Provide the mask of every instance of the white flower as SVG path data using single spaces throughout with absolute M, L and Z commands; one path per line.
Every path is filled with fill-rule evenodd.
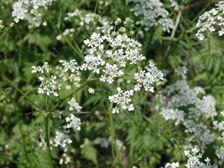
M 74 131 L 80 131 L 81 130 L 80 123 L 81 125 L 81 120 L 73 115 L 74 114 L 69 114 L 71 115 L 65 118 L 65 119 L 67 123 L 67 125 L 63 128 L 65 128 L 69 129 L 67 128 L 73 128 Z
M 52 4 L 50 3 L 54 0 L 18 0 L 18 2 L 16 2 L 13 4 L 13 8 L 12 15 L 14 18 L 14 20 L 16 23 L 20 21 L 18 20 L 26 20 L 30 23 L 29 28 L 41 26 L 40 25 L 42 21 L 42 18 L 41 13 L 39 13 L 37 9 L 41 7 L 47 7 L 47 5 Z
M 56 147 L 61 146 L 63 148 L 64 148 L 68 145 L 66 144 L 71 144 L 72 142 L 72 141 L 69 137 L 69 136 L 59 131 L 56 131 L 55 133 L 55 137 L 54 137 L 50 140 L 50 144 Z
M 166 120 L 175 120 L 175 124 L 183 124 L 186 133 L 192 133 L 196 139 L 200 142 L 202 148 L 206 148 L 207 145 L 214 141 L 214 136 L 211 132 L 206 122 L 208 118 L 213 119 L 215 115 L 217 115 L 215 107 L 215 101 L 214 97 L 210 96 L 203 96 L 200 99 L 198 96 L 199 93 L 203 94 L 206 92 L 202 88 L 198 87 L 191 89 L 185 80 L 181 80 L 176 82 L 173 84 L 166 87 L 166 93 L 168 96 L 169 102 L 163 104 L 167 104 L 163 106 L 160 113 Z M 212 123 L 219 128 L 218 122 Z
M 223 146 L 221 147 L 220 148 L 216 150 L 216 155 L 219 159 L 219 164 L 221 165 L 223 163 L 224 159 L 224 147 Z
M 184 152 L 185 154 L 188 158 L 187 163 L 184 165 L 188 168 L 218 168 L 218 166 L 214 164 L 215 165 L 211 165 L 210 160 L 211 159 L 207 158 L 205 160 L 206 163 L 201 162 L 200 159 L 202 158 L 202 154 L 204 153 L 200 153 L 199 149 L 196 147 L 195 146 L 192 150 L 192 151 L 187 150 Z
M 119 86 L 117 89 L 117 91 L 118 93 L 112 96 L 108 96 L 110 97 L 108 98 L 110 102 L 117 104 L 117 105 L 121 107 L 120 108 L 125 110 L 127 109 L 129 111 L 133 111 L 134 109 L 134 108 L 133 104 L 130 104 L 131 100 L 130 97 L 133 96 L 134 91 L 132 90 L 123 91 Z M 117 106 L 112 110 L 113 113 L 117 113 L 119 112 Z
M 100 72 L 101 67 L 105 64 L 105 62 L 101 57 L 99 54 L 98 56 L 92 55 L 86 55 L 85 58 L 84 62 L 85 61 L 82 65 L 82 69 L 84 70 L 89 69 L 87 70 L 91 70 L 95 73 L 99 74 Z
M 110 144 L 108 138 L 101 137 L 97 137 L 94 141 L 95 141 L 95 144 L 100 145 L 101 148 L 108 148 L 109 144 Z
M 178 162 L 174 162 L 172 163 L 167 163 L 165 166 L 165 168 L 179 168 L 179 163 Z
M 74 98 L 73 98 L 69 101 L 68 102 L 69 106 L 70 104 L 69 109 L 70 111 L 75 110 L 77 112 L 81 112 L 82 107 L 78 104 Z
M 184 76 L 186 75 L 188 70 L 185 66 L 181 67 L 180 66 L 178 67 L 174 70 L 177 74 L 177 75 Z
M 88 91 L 90 94 L 94 94 L 94 89 L 90 87 L 89 89 L 88 87 Z
M 114 78 L 118 77 L 122 75 L 123 75 L 123 70 L 122 72 L 121 68 L 126 66 L 127 63 L 134 64 L 135 64 L 139 61 L 140 61 L 146 58 L 140 54 L 140 50 L 141 44 L 125 35 L 102 35 L 95 33 L 93 33 L 90 38 L 84 41 L 85 45 L 87 46 L 86 55 L 84 58 L 84 61 L 81 67 L 82 70 L 92 70 L 94 74 L 95 73 L 98 74 L 102 74 L 100 78 L 101 81 L 110 83 L 111 84 L 114 80 Z M 108 45 L 110 49 L 106 49 L 108 48 Z
M 36 9 L 37 9 L 42 6 L 46 6 L 47 1 L 45 0 L 31 0 L 32 4 L 33 4 L 33 8 Z
M 223 27 L 224 25 L 223 10 L 224 12 L 224 1 L 221 1 L 216 4 L 217 7 L 212 9 L 209 11 L 207 11 L 200 16 L 196 25 L 196 27 L 199 27 L 199 29 L 196 35 L 200 40 L 203 40 L 205 37 L 206 36 L 215 31 L 217 30 L 215 29 L 220 29 L 218 32 L 219 36 L 222 36 L 224 33 Z
M 120 76 L 124 74 L 122 70 L 118 70 L 117 66 L 116 64 L 112 65 L 111 66 L 108 62 L 105 67 L 105 69 L 101 70 L 105 73 L 100 77 L 100 81 L 101 81 L 105 82 L 106 80 L 109 84 L 113 83 L 114 79 L 115 78 Z
M 80 74 L 79 69 L 80 71 L 80 67 L 79 67 L 77 62 L 75 61 L 77 60 L 72 59 L 74 60 L 70 60 L 68 63 L 66 60 L 61 60 L 59 61 L 62 65 L 64 67 L 63 71 L 66 72 L 70 70 L 73 74 L 75 72 L 78 76 Z
M 32 66 L 31 68 L 33 69 L 32 72 L 33 73 L 41 72 L 43 75 L 44 72 L 49 73 L 49 72 L 51 69 L 48 64 L 48 62 L 44 62 L 44 64 L 41 68 L 41 66 Z
M 156 26 L 159 24 L 161 25 L 164 31 L 170 32 L 171 31 L 169 30 L 174 28 L 174 24 L 172 19 L 168 18 L 169 12 L 161 7 L 164 5 L 158 0 L 126 0 L 127 3 L 135 2 L 135 5 L 132 9 L 131 7 L 131 11 L 133 11 L 136 16 L 143 16 L 141 17 L 142 19 L 139 23 L 144 26 L 145 26 L 145 30 L 148 31 L 151 27 Z M 170 1 L 172 6 L 176 8 L 178 8 L 178 5 L 171 0 L 168 1 Z
M 117 18 L 115 22 L 115 25 L 119 25 L 121 23 L 121 19 L 119 18 Z
M 38 93 L 40 94 L 44 94 L 48 96 L 52 95 L 56 97 L 58 96 L 58 90 L 61 90 L 61 84 L 57 83 L 56 79 L 58 78 L 55 76 L 51 76 L 50 79 L 48 79 L 44 77 L 39 77 L 40 81 L 41 79 L 41 84 L 38 89 Z
M 175 122 L 175 125 L 178 125 L 179 123 L 184 121 L 184 111 L 176 109 L 169 109 L 163 108 L 165 109 L 162 109 L 160 113 L 164 118 L 166 120 L 171 120 L 169 119 L 173 120 L 177 120 Z
M 21 2 L 15 2 L 13 5 L 13 9 L 12 16 L 15 17 L 14 20 L 16 23 L 20 21 L 18 20 L 23 20 L 25 17 L 26 12 L 27 14 L 27 9 L 26 5 Z
M 164 79 L 163 77 L 163 73 L 157 69 L 157 68 L 154 64 L 154 63 L 150 61 L 149 64 L 149 66 L 146 66 L 146 70 L 142 70 L 142 68 L 139 73 L 135 73 L 134 76 L 136 77 L 134 77 L 137 83 L 134 87 L 134 90 L 137 91 L 141 89 L 141 87 L 144 87 L 145 91 L 155 92 L 154 91 L 154 89 L 153 84 L 157 85 L 157 86 L 161 84 Z

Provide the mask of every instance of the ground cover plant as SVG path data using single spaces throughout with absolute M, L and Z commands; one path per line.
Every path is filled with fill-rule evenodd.
M 224 22 L 224 1 L 164 0 L 128 0 L 124 1 L 116 0 L 9 0 L 0 2 L 1 13 L 0 22 L 0 152 L 0 167 L 24 168 L 28 167 L 53 168 L 57 167 L 82 168 L 96 167 L 101 168 L 109 167 L 144 168 L 216 168 L 224 166 L 224 105 L 223 101 L 224 87 L 224 50 L 223 46 Z

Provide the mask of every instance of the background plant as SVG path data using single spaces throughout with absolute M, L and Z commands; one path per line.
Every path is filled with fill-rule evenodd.
M 203 26 L 207 23 L 203 18 L 207 18 L 203 12 L 211 10 L 209 19 L 215 18 L 214 27 L 222 26 L 222 2 L 217 6 L 212 2 L 208 3 L 191 1 L 116 1 L 22 1 L 10 1 L 0 2 L 2 12 L 0 26 L 0 70 L 1 76 L 0 87 L 1 131 L 0 135 L 1 167 L 133 167 L 192 167 L 196 166 L 207 167 L 223 166 L 222 130 L 223 90 L 223 63 L 222 38 L 220 32 L 212 30 L 213 36 L 202 41 L 198 39 L 196 26 Z M 192 165 L 192 158 L 197 158 L 196 162 Z

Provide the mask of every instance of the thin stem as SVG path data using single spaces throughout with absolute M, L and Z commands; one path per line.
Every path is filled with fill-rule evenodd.
M 169 45 L 166 52 L 165 57 L 165 59 L 167 59 L 169 55 L 171 47 L 171 45 L 175 35 L 175 33 L 179 24 L 180 19 L 182 14 L 182 11 L 180 10 L 177 17 L 175 24 L 175 26 L 171 34 L 170 40 L 171 40 L 169 43 Z
M 109 109 L 108 111 L 107 109 L 107 111 L 109 118 L 110 128 L 111 140 L 112 154 L 114 159 L 117 158 L 118 154 L 118 150 L 116 142 L 116 136 L 114 126 L 112 112 L 111 113 L 112 109 L 112 104 Z
M 208 53 L 212 52 L 211 51 L 211 39 L 209 37 L 207 42 L 208 44 Z
M 61 2 L 61 6 L 58 20 L 57 28 L 60 29 L 61 21 L 62 16 L 63 4 L 63 0 Z
M 45 130 L 45 137 L 46 145 L 47 157 L 49 164 L 51 168 L 54 168 L 52 161 L 51 151 L 50 146 L 50 138 L 49 127 L 49 123 L 48 116 L 45 116 L 44 120 Z
M 50 109 L 48 114 L 46 115 L 49 115 L 62 103 L 68 98 L 70 97 L 77 92 L 87 85 L 88 82 L 90 82 L 94 81 L 99 80 L 98 78 L 96 79 L 89 79 L 82 84 L 82 85 L 72 92 L 66 96 L 52 108 Z
M 30 160 L 28 156 L 28 150 L 27 152 L 25 144 L 25 140 L 22 130 L 21 123 L 17 108 L 16 107 L 15 101 L 13 99 L 12 101 L 13 105 L 15 114 L 16 114 L 16 119 L 19 126 L 19 130 L 21 135 L 22 140 L 22 144 L 25 155 L 26 156 L 27 164 L 27 165 L 25 166 L 30 167 Z
M 15 164 L 17 165 L 21 165 L 28 166 L 24 163 L 23 163 L 16 161 L 12 159 L 9 159 L 9 156 L 0 156 L 0 160 L 4 160 Z
M 22 131 L 21 124 L 20 122 L 19 124 L 19 128 L 22 139 L 22 143 L 23 149 L 24 150 L 27 161 L 27 165 L 25 166 L 30 167 L 30 160 L 28 156 L 28 153 L 26 149 L 24 136 Z
M 59 28 L 57 28 L 59 27 L 54 25 L 56 24 L 53 24 L 51 20 L 45 15 L 43 15 L 48 22 L 52 24 L 51 25 L 55 28 L 54 29 L 60 33 L 60 36 L 61 34 L 63 38 L 67 43 L 76 53 L 82 60 L 84 57 L 81 53 L 81 52 L 78 46 L 74 41 L 74 45 L 76 46 L 73 46 L 69 40 L 68 41 L 67 37 L 63 36 L 63 34 Z
M 24 97 L 28 100 L 26 101 L 37 110 L 43 113 L 45 113 L 39 108 L 38 108 L 36 104 L 28 98 L 26 94 L 22 93 L 24 92 L 22 91 L 14 84 L 2 73 L 1 74 L 1 75 L 4 81 L 5 80 L 7 82 L 14 88 Z
M 192 19 L 188 25 L 189 26 L 185 29 L 186 30 L 182 32 L 178 37 L 176 43 L 180 42 L 178 41 L 181 40 L 184 35 L 186 32 L 190 32 L 195 29 L 197 28 L 194 27 L 193 29 L 189 30 L 187 30 L 188 28 L 189 27 L 193 24 L 191 23 L 195 23 L 195 22 L 199 17 L 201 14 L 202 16 L 202 12 L 203 14 L 212 3 L 211 1 L 210 3 L 209 3 L 196 15 L 193 19 L 193 21 Z
M 94 13 L 96 13 L 98 7 L 99 1 L 100 0 L 97 0 L 96 3 L 94 10 Z
M 136 134 L 137 128 L 136 124 L 138 120 L 138 116 L 136 110 L 135 112 L 133 126 L 133 128 L 131 129 L 133 129 L 131 141 L 130 148 L 130 159 L 131 161 L 134 157 L 133 158 L 134 148 L 134 143 L 136 139 Z

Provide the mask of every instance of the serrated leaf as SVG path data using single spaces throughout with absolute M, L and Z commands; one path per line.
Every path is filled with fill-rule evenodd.
M 82 148 L 81 153 L 86 159 L 90 160 L 95 164 L 97 165 L 98 164 L 97 159 L 97 152 L 95 148 L 91 145 L 86 145 Z
M 87 99 L 83 105 L 83 107 L 88 105 L 91 104 L 95 104 L 103 98 L 98 94 L 94 94 L 96 95 L 92 95 L 88 100 Z
M 194 82 L 202 80 L 206 80 L 208 75 L 206 74 L 208 73 L 203 73 L 196 75 L 193 79 L 193 81 L 196 81 Z

